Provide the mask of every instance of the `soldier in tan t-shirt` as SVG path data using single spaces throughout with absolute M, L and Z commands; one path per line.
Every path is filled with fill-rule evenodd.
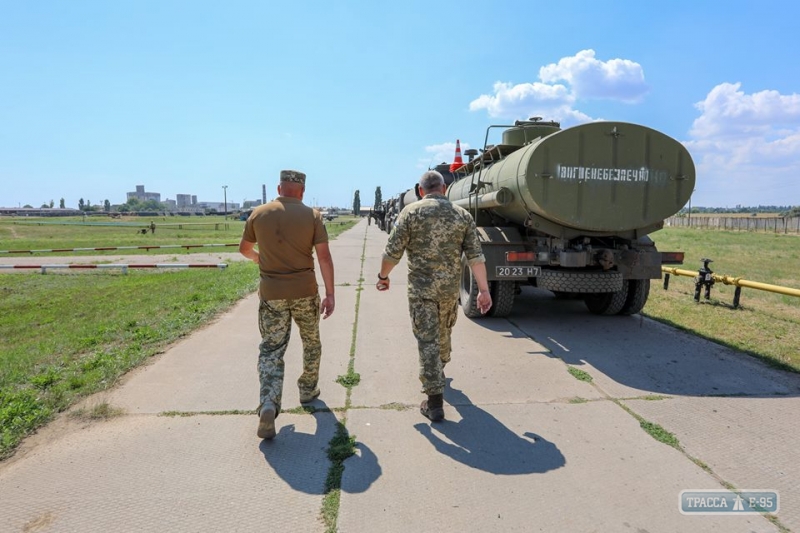
M 241 254 L 259 264 L 260 287 L 259 327 L 262 337 L 259 349 L 258 369 L 260 380 L 260 396 L 258 437 L 270 439 L 276 435 L 275 419 L 280 412 L 284 371 L 283 358 L 289 341 L 292 319 L 297 324 L 303 345 L 303 372 L 298 381 L 301 403 L 310 403 L 321 394 L 318 386 L 321 349 L 319 330 L 319 315 L 326 319 L 334 310 L 334 268 L 328 244 L 328 237 L 320 213 L 302 203 L 306 174 L 292 170 L 282 170 L 277 199 L 254 209 L 247 221 L 239 247 Z M 320 302 L 314 267 L 313 254 L 315 250 L 325 288 L 325 298 Z

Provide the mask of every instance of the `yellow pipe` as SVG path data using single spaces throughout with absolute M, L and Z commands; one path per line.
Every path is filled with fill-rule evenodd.
M 674 275 L 690 277 L 696 277 L 699 273 L 696 271 L 691 271 L 670 267 L 661 266 L 662 272 Z
M 756 289 L 772 292 L 785 295 L 800 297 L 800 290 L 781 286 L 774 285 L 758 282 L 745 280 L 740 278 L 736 278 L 729 276 L 719 276 L 714 274 L 714 279 L 723 283 L 723 284 Z
M 711 274 L 715 282 L 720 282 L 726 285 L 733 285 L 739 287 L 751 288 L 780 294 L 784 295 L 800 297 L 800 290 L 781 286 L 746 280 L 739 277 L 735 277 L 715 274 Z M 662 272 L 674 275 L 690 277 L 697 277 L 698 271 L 691 271 L 675 268 L 662 266 Z

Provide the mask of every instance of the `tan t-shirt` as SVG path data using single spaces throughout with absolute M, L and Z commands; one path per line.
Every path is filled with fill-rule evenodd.
M 319 212 L 305 205 L 298 199 L 287 197 L 280 197 L 275 200 L 254 209 L 246 223 L 243 236 L 244 240 L 258 244 L 261 281 L 259 291 L 262 300 L 292 299 L 309 297 L 317 294 L 318 288 L 314 271 L 313 249 L 316 244 L 328 242 L 328 235 Z

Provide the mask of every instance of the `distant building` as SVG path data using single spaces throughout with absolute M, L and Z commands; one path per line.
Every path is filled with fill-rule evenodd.
M 145 185 L 136 185 L 136 192 L 127 192 L 127 199 L 129 200 L 135 198 L 141 201 L 154 200 L 161 203 L 161 197 L 160 193 L 150 192 L 145 192 Z
M 177 207 L 188 207 L 193 205 L 196 201 L 196 197 L 189 194 L 177 194 L 176 199 Z
M 255 207 L 256 207 L 262 204 L 262 202 L 259 198 L 258 200 L 245 200 L 243 204 L 243 209 L 249 209 Z
M 175 210 L 177 208 L 177 204 L 175 200 L 167 199 L 165 199 L 163 203 L 164 204 L 171 210 Z

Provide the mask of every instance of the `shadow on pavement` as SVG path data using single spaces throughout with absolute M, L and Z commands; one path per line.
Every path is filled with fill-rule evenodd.
M 316 422 L 316 432 L 312 434 L 297 432 L 294 424 L 280 425 L 280 421 L 285 420 L 286 414 L 278 418 L 278 433 L 274 439 L 261 441 L 259 448 L 270 468 L 293 489 L 304 493 L 321 495 L 325 494 L 325 484 L 332 462 L 328 459 L 327 451 L 336 433 L 339 422 L 334 413 L 328 410 L 324 402 L 317 400 L 313 405 L 319 410 L 312 414 Z M 358 478 L 348 480 L 347 487 L 342 487 L 343 491 L 354 493 L 366 491 L 382 473 L 376 456 L 364 443 L 356 443 L 356 454 L 346 460 L 346 466 L 358 472 Z
M 578 367 L 589 365 L 617 384 L 647 393 L 705 396 L 737 395 L 755 397 L 800 396 L 800 376 L 771 368 L 755 358 L 641 316 L 598 316 L 590 313 L 581 300 L 557 299 L 548 291 L 524 287 L 507 319 L 479 319 L 474 322 L 487 329 L 511 337 L 528 337 L 546 347 L 550 352 L 530 351 L 531 357 L 558 357 L 568 364 Z M 618 389 L 609 392 L 629 395 L 637 392 Z
M 524 432 L 524 437 L 515 434 L 494 417 L 482 409 L 474 405 L 462 391 L 451 387 L 452 378 L 448 378 L 445 398 L 459 413 L 461 420 L 457 422 L 447 420 L 433 424 L 418 423 L 414 427 L 428 439 L 437 451 L 470 467 L 499 475 L 520 475 L 547 472 L 565 466 L 565 458 L 555 444 L 532 432 Z

